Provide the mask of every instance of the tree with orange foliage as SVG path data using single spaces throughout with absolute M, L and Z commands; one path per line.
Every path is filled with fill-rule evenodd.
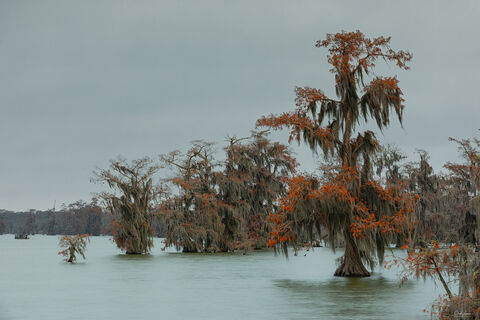
M 209 252 L 216 252 L 221 250 L 222 236 L 224 229 L 221 218 L 218 213 L 219 207 L 223 205 L 217 191 L 217 179 L 220 174 L 217 170 L 218 164 L 214 159 L 213 143 L 201 141 L 194 141 L 190 149 L 184 155 L 179 151 L 174 151 L 166 155 L 159 156 L 162 162 L 176 171 L 175 176 L 167 181 L 174 188 L 179 191 L 162 203 L 160 211 L 166 226 L 165 246 L 175 246 L 178 250 L 182 249 L 186 253 Z
M 413 198 L 404 194 L 402 186 L 391 186 L 385 188 L 371 180 L 371 155 L 377 151 L 378 143 L 372 131 L 359 132 L 355 138 L 357 125 L 364 121 L 374 120 L 381 131 L 389 125 L 391 112 L 395 112 L 401 124 L 404 105 L 397 77 L 375 77 L 368 83 L 364 83 L 364 77 L 372 73 L 378 59 L 394 62 L 401 69 L 408 69 L 407 64 L 413 56 L 407 51 L 395 51 L 389 47 L 390 37 L 367 38 L 359 31 L 327 34 L 326 39 L 317 42 L 315 47 L 328 49 L 328 61 L 335 76 L 336 99 L 328 98 L 321 89 L 296 87 L 296 111 L 264 117 L 258 120 L 257 126 L 277 129 L 290 128 L 290 140 L 305 141 L 314 152 L 321 148 L 325 156 L 334 156 L 340 164 L 338 173 L 329 181 L 322 183 L 314 177 L 299 176 L 287 181 L 290 193 L 281 202 L 281 211 L 269 218 L 275 229 L 272 233 L 270 246 L 283 245 L 285 249 L 287 243 L 294 243 L 296 236 L 301 230 L 315 228 L 319 231 L 321 225 L 325 226 L 330 235 L 329 240 L 334 242 L 335 234 L 340 233 L 347 243 L 340 267 L 335 272 L 335 276 L 370 276 L 362 261 L 373 263 L 372 255 L 376 252 L 379 258 L 383 258 L 384 247 L 393 233 L 402 228 L 408 214 L 413 210 Z

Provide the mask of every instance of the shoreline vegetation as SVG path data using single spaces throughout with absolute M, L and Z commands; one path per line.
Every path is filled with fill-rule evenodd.
M 418 161 L 407 162 L 404 154 L 395 145 L 381 145 L 373 131 L 360 129 L 362 123 L 374 124 L 378 131 L 384 132 L 395 118 L 402 125 L 405 99 L 396 75 L 378 76 L 374 70 L 379 61 L 406 71 L 413 57 L 409 51 L 391 49 L 389 37 L 368 38 L 359 31 L 350 32 L 342 31 L 317 41 L 315 46 L 326 51 L 336 93 L 336 98 L 327 97 L 323 90 L 309 87 L 295 87 L 295 108 L 289 112 L 261 117 L 250 137 L 241 138 L 229 137 L 224 148 L 225 160 L 217 161 L 214 143 L 196 140 L 186 152 L 176 150 L 153 159 L 146 157 L 131 161 L 121 158 L 111 161 L 108 168 L 94 172 L 92 182 L 102 184 L 106 189 L 89 203 L 80 201 L 56 211 L 14 213 L 0 210 L 0 232 L 30 235 L 36 233 L 77 235 L 63 237 L 61 243 L 68 262 L 75 262 L 75 252 L 83 256 L 87 235 L 111 234 L 117 246 L 127 254 L 148 254 L 152 249 L 154 236 L 165 237 L 164 245 L 188 253 L 244 252 L 257 249 L 270 248 L 287 256 L 290 246 L 296 251 L 325 243 L 333 250 L 340 246 L 345 249 L 333 274 L 340 277 L 369 277 L 376 264 L 383 266 L 385 253 L 391 245 L 406 251 L 405 257 L 389 257 L 385 267 L 399 266 L 403 280 L 410 278 L 429 278 L 440 281 L 446 294 L 433 304 L 432 315 L 439 319 L 454 319 L 460 316 L 480 320 L 480 259 L 478 251 L 480 226 L 480 138 L 449 139 L 458 149 L 463 162 L 444 164 L 444 172 L 436 173 L 430 165 L 427 150 L 417 150 Z M 316 154 L 323 155 L 323 161 L 315 173 L 297 172 L 298 163 L 288 145 L 268 139 L 269 130 L 289 130 L 289 141 L 304 145 Z M 160 176 L 160 169 L 170 169 L 171 177 Z M 459 285 L 458 293 L 453 292 L 452 283 Z

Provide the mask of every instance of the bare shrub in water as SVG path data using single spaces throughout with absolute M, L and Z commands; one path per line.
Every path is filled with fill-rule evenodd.
M 71 263 L 76 262 L 77 258 L 77 254 L 81 256 L 85 260 L 85 253 L 87 242 L 89 239 L 89 234 L 84 234 L 82 235 L 73 235 L 75 236 L 68 235 L 64 235 L 60 238 L 59 245 L 63 250 L 57 253 L 65 257 L 64 261 Z

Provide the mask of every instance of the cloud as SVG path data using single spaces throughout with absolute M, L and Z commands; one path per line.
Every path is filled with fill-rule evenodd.
M 480 109 L 476 92 L 480 44 L 476 39 L 480 26 L 478 1 L 466 1 L 461 3 L 404 1 L 400 2 L 312 1 L 293 2 L 289 1 L 113 1 L 30 1 L 1 2 L 0 7 L 0 144 L 2 150 L 0 165 L 0 207 L 12 209 L 48 208 L 55 200 L 65 202 L 88 197 L 97 187 L 88 183 L 93 169 L 106 166 L 109 159 L 121 154 L 130 158 L 167 152 L 173 149 L 185 149 L 190 140 L 201 138 L 222 142 L 226 134 L 241 136 L 248 135 L 258 116 L 290 110 L 293 106 L 293 87 L 307 85 L 324 89 L 329 95 L 334 95 L 332 75 L 328 71 L 324 50 L 314 48 L 313 43 L 327 33 L 359 29 L 371 36 L 392 35 L 392 47 L 411 50 L 414 55 L 411 71 L 401 73 L 392 66 L 383 66 L 379 69 L 387 74 L 398 74 L 406 99 L 404 130 L 395 124 L 381 136 L 384 141 L 397 143 L 410 156 L 417 147 L 430 151 L 433 164 L 438 170 L 444 162 L 456 157 L 456 147 L 446 139 L 450 136 L 469 137 L 477 134 Z M 308 150 L 295 147 L 305 168 L 313 168 L 315 161 Z

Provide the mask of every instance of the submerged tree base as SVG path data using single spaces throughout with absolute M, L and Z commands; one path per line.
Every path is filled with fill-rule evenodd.
M 348 229 L 344 234 L 345 244 L 346 242 L 345 252 L 340 265 L 335 272 L 333 276 L 344 277 L 369 277 L 370 273 L 365 267 L 362 262 L 361 255 L 356 243 Z
M 344 263 L 343 262 L 337 269 L 334 274 L 334 276 L 341 277 L 368 277 L 370 276 L 370 272 L 362 265 L 358 265 L 350 264 L 348 266 Z

